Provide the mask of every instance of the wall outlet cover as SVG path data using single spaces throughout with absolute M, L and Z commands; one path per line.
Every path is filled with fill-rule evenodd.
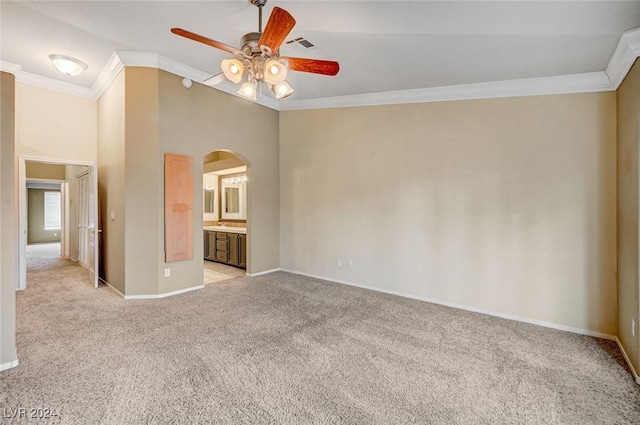
M 170 268 L 165 268 L 164 271 L 164 276 L 166 277 L 170 277 L 171 272 Z

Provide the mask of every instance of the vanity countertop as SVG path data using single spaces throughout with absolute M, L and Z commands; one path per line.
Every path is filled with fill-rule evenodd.
M 231 233 L 246 234 L 246 228 L 244 227 L 221 226 L 206 226 L 205 225 L 204 230 L 210 231 L 214 231 L 225 232 Z

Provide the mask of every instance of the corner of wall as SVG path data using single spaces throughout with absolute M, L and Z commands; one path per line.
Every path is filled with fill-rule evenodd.
M 18 215 L 16 169 L 17 162 L 15 144 L 15 77 L 11 74 L 0 72 L 0 216 L 0 244 L 3 248 L 0 253 L 0 369 L 15 367 L 18 363 L 16 345 L 16 314 L 15 291 L 17 286 L 18 272 L 17 258 L 18 236 Z
M 640 263 L 639 259 L 640 247 L 640 210 L 639 205 L 640 193 L 640 123 L 637 118 L 640 114 L 640 63 L 637 59 L 616 91 L 617 151 L 617 217 L 617 262 L 618 316 L 618 339 L 626 358 L 632 369 L 640 370 Z

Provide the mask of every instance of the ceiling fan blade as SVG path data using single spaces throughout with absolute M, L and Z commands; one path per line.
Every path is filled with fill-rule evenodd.
M 204 84 L 208 86 L 214 86 L 219 84 L 225 80 L 226 79 L 223 72 L 220 73 L 212 76 L 211 77 L 204 80 L 203 83 Z
M 239 56 L 244 57 L 244 53 L 240 50 L 217 41 L 208 38 L 181 28 L 172 28 L 171 32 L 175 34 L 210 46 Z
M 339 72 L 339 63 L 334 61 L 289 57 L 282 57 L 281 59 L 286 61 L 290 70 L 334 76 Z
M 273 54 L 277 52 L 279 48 L 296 23 L 295 19 L 285 10 L 278 7 L 274 7 L 269 19 L 258 43 L 261 46 L 268 46 Z

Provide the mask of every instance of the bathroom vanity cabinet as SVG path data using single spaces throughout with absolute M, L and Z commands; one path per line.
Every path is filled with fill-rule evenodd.
M 204 230 L 204 259 L 214 261 L 246 269 L 246 234 L 234 232 L 232 227 L 227 231 L 222 231 Z

